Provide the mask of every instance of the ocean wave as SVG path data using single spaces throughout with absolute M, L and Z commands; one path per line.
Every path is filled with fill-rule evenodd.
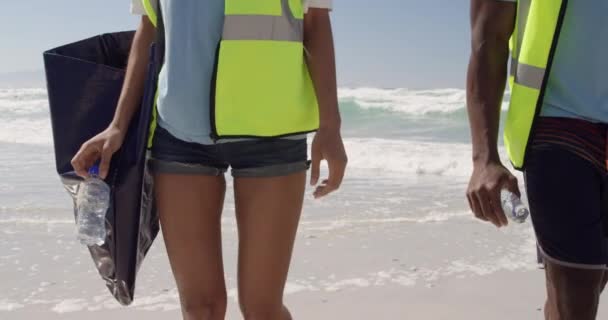
M 48 145 L 51 145 L 53 142 L 51 126 L 49 119 L 12 119 L 11 121 L 7 121 L 3 126 L 0 126 L 0 142 L 5 142 L 19 144 Z M 0 120 L 6 121 L 1 116 Z
M 466 136 L 466 122 L 465 91 L 460 89 L 415 90 L 401 89 L 354 88 L 340 88 L 339 93 L 339 99 L 344 116 L 345 128 L 349 134 L 361 132 L 366 136 L 391 137 L 400 132 L 404 134 L 416 130 L 426 132 L 425 135 L 433 135 L 435 119 L 442 121 L 447 118 L 457 125 L 459 136 Z M 0 142 L 51 145 L 52 139 L 47 94 L 45 89 L 0 89 L 0 120 L 4 124 L 0 131 Z M 440 131 L 445 128 L 445 125 L 435 128 Z M 421 117 L 426 120 L 420 122 Z
M 363 169 L 368 171 L 384 173 L 416 175 L 452 176 L 465 176 L 470 175 L 472 169 L 471 156 L 471 146 L 467 144 L 423 142 L 415 141 L 369 138 L 346 138 L 345 142 L 349 157 L 349 169 Z
M 20 100 L 41 99 L 47 99 L 47 93 L 46 89 L 42 88 L 24 88 L 22 89 L 0 89 L 0 100 Z
M 461 176 L 471 174 L 470 145 L 466 143 L 444 143 L 431 139 L 427 142 L 410 140 L 410 135 L 406 134 L 395 136 L 391 134 L 381 137 L 356 134 L 345 138 L 350 160 L 349 168 L 391 174 L 450 176 Z M 40 98 L 44 91 L 40 89 L 25 89 L 23 90 L 0 90 L 0 119 L 5 123 L 0 129 L 0 141 L 5 142 L 23 144 L 52 145 L 52 131 L 47 107 Z M 362 107 L 375 101 L 375 107 L 384 103 L 389 107 L 391 102 L 394 108 L 404 108 L 405 104 L 412 105 L 408 112 L 429 112 L 433 110 L 456 110 L 463 104 L 464 94 L 463 90 L 453 89 L 414 91 L 402 89 L 340 89 L 341 102 L 350 99 L 358 99 Z M 353 133 L 364 132 L 365 125 L 369 125 L 364 121 L 347 130 Z M 417 126 L 429 131 L 428 135 L 432 138 L 434 130 L 439 131 L 444 127 Z M 402 126 L 397 124 L 383 125 L 389 131 Z M 377 119 L 366 121 L 378 126 Z M 10 100 L 8 96 L 21 98 Z M 29 106 L 26 101 L 32 102 Z
M 367 227 L 375 225 L 386 225 L 407 224 L 411 224 L 415 223 L 422 224 L 440 223 L 458 219 L 470 219 L 471 215 L 470 211 L 466 210 L 464 211 L 431 211 L 422 216 L 398 216 L 382 218 L 339 219 L 331 220 L 305 220 L 301 222 L 302 229 L 306 232 L 325 232 L 330 233 L 339 230 L 351 230 L 358 226 L 362 226 Z
M 44 116 L 48 117 L 49 112 L 47 92 L 43 89 L 0 89 L 0 118 L 5 123 L 9 120 L 13 119 L 28 118 L 40 116 Z
M 379 109 L 396 113 L 413 116 L 424 116 L 440 114 L 444 114 L 463 113 L 466 109 L 466 90 L 458 89 L 412 90 L 400 88 L 392 89 L 370 88 L 342 88 L 338 91 L 340 102 L 353 102 L 359 107 L 363 109 Z M 510 97 L 507 92 L 503 100 L 503 110 L 506 110 L 506 102 Z
M 0 142 L 4 142 L 24 144 L 49 145 L 52 143 L 52 137 L 47 94 L 45 89 L 0 89 L 0 120 L 3 124 L 0 128 Z

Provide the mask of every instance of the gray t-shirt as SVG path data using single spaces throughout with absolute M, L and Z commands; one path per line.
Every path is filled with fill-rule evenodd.
M 541 115 L 546 116 L 576 118 L 596 122 L 608 123 L 608 40 L 605 36 L 608 32 L 608 0 L 577 0 L 569 2 L 548 84 L 547 91 Z
M 578 0 L 569 2 L 554 59 L 540 116 L 576 118 L 594 122 L 608 123 L 608 58 L 608 41 L 604 35 L 608 33 L 608 20 L 605 16 L 608 12 L 608 1 L 602 0 Z M 514 2 L 516 0 L 498 0 Z
M 152 0 L 153 5 L 158 6 L 159 2 L 162 7 L 163 19 L 165 25 L 166 45 L 165 63 L 159 76 L 158 124 L 180 140 L 202 144 L 213 144 L 211 137 L 210 107 L 211 83 L 215 65 L 216 51 L 223 29 L 225 0 Z M 326 8 L 331 9 L 332 0 L 303 0 L 304 8 Z M 135 14 L 146 14 L 142 5 L 142 0 L 132 0 L 132 7 L 131 12 Z M 307 135 L 299 135 L 290 139 L 303 139 Z M 222 140 L 219 142 L 228 142 L 236 140 Z

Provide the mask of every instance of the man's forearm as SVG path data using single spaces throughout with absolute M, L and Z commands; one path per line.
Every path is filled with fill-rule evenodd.
M 324 9 L 311 9 L 305 18 L 305 35 L 304 44 L 307 52 L 306 59 L 319 104 L 320 120 L 320 128 L 339 129 L 341 124 L 337 95 L 337 87 L 335 57 L 334 45 L 331 24 L 328 10 Z
M 508 40 L 512 31 L 515 12 L 514 5 L 502 3 L 492 0 L 472 0 L 472 51 L 468 70 L 467 83 L 467 105 L 471 130 L 473 149 L 473 162 L 478 163 L 485 163 L 499 161 L 497 146 L 498 134 L 502 101 L 506 83 L 509 52 Z
M 467 79 L 467 105 L 471 129 L 473 148 L 473 161 L 478 162 L 486 162 L 498 160 L 497 144 L 501 105 L 505 87 L 506 71 L 508 53 L 492 44 L 484 44 L 472 54 Z

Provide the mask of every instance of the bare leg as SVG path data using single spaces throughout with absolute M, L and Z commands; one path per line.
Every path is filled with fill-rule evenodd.
M 227 301 L 223 267 L 221 239 L 221 214 L 225 192 L 225 181 L 223 176 L 198 176 L 159 174 L 155 177 L 157 198 L 163 234 L 171 265 L 179 292 L 184 320 L 224 320 Z
M 589 270 L 566 267 L 548 262 L 546 264 L 546 272 L 547 290 L 548 298 L 545 307 L 545 318 L 548 320 L 594 320 L 596 319 L 600 295 L 605 282 L 606 272 L 602 270 Z
M 235 192 L 237 219 L 239 231 L 239 257 L 238 274 L 240 306 L 245 320 L 292 320 L 291 315 L 283 303 L 283 292 L 288 272 L 302 207 L 306 176 L 304 172 L 288 176 L 269 178 L 237 178 L 235 184 Z
M 607 284 L 608 284 L 608 271 L 604 271 L 604 273 L 601 285 L 601 293 L 603 293 L 605 289 Z

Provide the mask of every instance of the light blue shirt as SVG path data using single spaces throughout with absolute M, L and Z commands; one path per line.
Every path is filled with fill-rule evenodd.
M 160 2 L 162 6 L 163 19 L 165 27 L 165 62 L 159 77 L 159 94 L 157 106 L 158 112 L 158 124 L 180 140 L 202 144 L 213 144 L 211 137 L 210 107 L 212 88 L 212 80 L 216 62 L 216 52 L 223 32 L 224 12 L 224 6 L 225 0 L 151 0 L 152 5 L 156 8 Z M 302 0 L 306 12 L 310 8 L 332 9 L 332 0 Z M 131 7 L 131 12 L 135 14 L 146 14 L 141 0 L 132 0 Z M 306 138 L 306 134 L 288 137 L 284 139 L 301 139 Z M 218 142 L 230 142 L 244 139 L 226 139 Z
M 550 76 L 541 116 L 546 116 L 576 118 L 596 122 L 608 123 L 608 40 L 606 36 L 608 32 L 608 0 L 576 0 L 569 2 Z
M 158 124 L 173 135 L 181 140 L 203 144 L 212 144 L 211 133 L 210 110 L 211 85 L 216 59 L 216 53 L 223 30 L 224 12 L 224 0 L 161 0 L 166 42 L 165 63 L 159 75 Z

